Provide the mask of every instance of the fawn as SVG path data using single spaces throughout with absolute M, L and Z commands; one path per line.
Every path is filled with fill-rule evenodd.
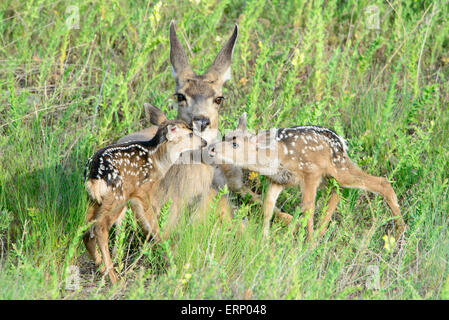
M 110 228 L 112 224 L 120 221 L 124 213 L 123 208 L 129 202 L 148 240 L 151 234 L 156 242 L 160 240 L 157 218 L 153 213 L 150 203 L 154 193 L 154 185 L 161 180 L 182 152 L 198 149 L 207 145 L 206 141 L 197 135 L 182 121 L 164 121 L 154 136 L 151 140 L 111 145 L 103 148 L 98 151 L 87 161 L 85 177 L 85 186 L 90 199 L 86 215 L 86 223 L 96 220 L 94 226 L 82 237 L 87 250 L 98 268 L 103 260 L 104 266 L 101 271 L 108 274 L 112 283 L 117 282 L 117 276 L 114 271 L 108 247 L 108 237 Z M 101 254 L 97 252 L 96 244 L 98 244 Z
M 170 54 L 170 60 L 175 83 L 174 103 L 177 108 L 177 119 L 183 120 L 189 124 L 197 124 L 200 129 L 202 137 L 209 143 L 216 141 L 218 134 L 218 111 L 224 100 L 222 89 L 225 82 L 231 78 L 231 59 L 238 32 L 238 28 L 236 24 L 233 33 L 220 51 L 207 71 L 200 75 L 196 74 L 189 65 L 188 59 L 176 34 L 174 22 L 172 21 L 169 28 Z M 157 196 L 150 198 L 157 215 L 161 207 L 168 199 L 172 200 L 171 206 L 163 236 L 166 239 L 177 222 L 179 213 L 185 204 L 197 203 L 199 198 L 200 215 L 204 215 L 207 209 L 208 200 L 216 196 L 216 191 L 212 188 L 212 184 L 216 167 L 202 161 L 191 162 L 189 157 L 182 157 L 176 164 L 171 167 L 163 179 L 157 182 L 158 186 L 155 190 Z M 117 143 L 151 139 L 158 128 L 154 126 L 121 138 Z M 230 218 L 230 211 L 225 198 L 221 198 L 219 205 L 225 217 Z M 157 124 L 164 119 L 156 118 Z
M 263 205 L 264 223 L 263 236 L 268 236 L 269 226 L 276 200 L 284 187 L 300 185 L 302 192 L 301 206 L 302 212 L 310 214 L 307 223 L 307 239 L 311 241 L 313 232 L 313 217 L 316 192 L 323 178 L 332 177 L 343 187 L 364 189 L 381 195 L 387 203 L 395 218 L 397 235 L 404 231 L 405 224 L 402 218 L 395 193 L 390 184 L 385 178 L 372 176 L 359 169 L 349 158 L 347 154 L 347 147 L 344 139 L 331 130 L 320 126 L 299 126 L 282 129 L 273 129 L 254 135 L 246 130 L 246 112 L 239 119 L 238 129 L 226 134 L 222 142 L 218 142 L 209 146 L 209 154 L 219 162 L 233 164 L 259 173 L 266 176 L 270 182 Z M 340 199 L 338 195 L 334 190 L 331 195 L 325 215 L 321 222 L 319 235 L 322 236 Z

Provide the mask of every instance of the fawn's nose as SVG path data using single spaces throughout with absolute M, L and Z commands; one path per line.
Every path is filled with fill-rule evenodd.
M 212 157 L 214 157 L 215 153 L 215 147 L 211 146 L 209 149 L 209 155 Z
M 209 124 L 210 126 L 210 119 L 204 116 L 197 116 L 193 117 L 193 122 L 196 123 L 197 127 L 199 127 L 201 130 L 202 132 Z

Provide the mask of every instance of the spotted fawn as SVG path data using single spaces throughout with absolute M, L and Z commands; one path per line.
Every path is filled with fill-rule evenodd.
M 215 143 L 209 146 L 209 155 L 218 162 L 231 164 L 254 171 L 266 176 L 270 182 L 263 205 L 264 223 L 264 236 L 268 236 L 270 223 L 277 198 L 284 187 L 300 185 L 302 191 L 301 208 L 303 213 L 310 213 L 307 223 L 307 236 L 308 240 L 312 239 L 313 231 L 313 215 L 316 192 L 323 178 L 332 177 L 343 187 L 364 189 L 381 195 L 387 203 L 393 213 L 396 226 L 396 231 L 398 235 L 404 231 L 405 225 L 400 212 L 396 195 L 389 182 L 384 178 L 369 175 L 357 167 L 349 158 L 347 152 L 347 146 L 344 140 L 332 130 L 318 126 L 297 126 L 288 128 L 263 131 L 256 135 L 246 131 L 246 114 L 242 114 L 237 129 L 226 134 L 223 141 Z M 320 236 L 324 233 L 341 197 L 334 190 L 331 194 L 326 212 L 320 224 Z
M 108 274 L 112 283 L 117 282 L 117 276 L 113 269 L 113 264 L 109 253 L 108 244 L 109 231 L 113 223 L 120 222 L 125 212 L 123 208 L 129 203 L 141 226 L 147 238 L 151 235 L 156 242 L 160 239 L 157 217 L 153 212 L 150 203 L 154 184 L 161 180 L 166 173 L 179 157 L 182 152 L 193 150 L 206 146 L 206 141 L 195 134 L 183 121 L 166 121 L 161 124 L 155 135 L 151 140 L 130 142 L 108 146 L 97 151 L 88 161 L 85 173 L 85 186 L 90 199 L 86 215 L 86 223 L 95 222 L 89 232 L 84 235 L 83 242 L 98 268 L 103 260 L 104 265 L 101 271 Z M 96 244 L 100 249 L 101 255 L 97 252 Z

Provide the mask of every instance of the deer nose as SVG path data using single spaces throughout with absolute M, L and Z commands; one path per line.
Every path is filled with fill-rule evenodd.
M 205 131 L 204 130 L 209 124 L 210 126 L 210 119 L 204 116 L 196 116 L 194 117 L 193 118 L 193 122 L 197 124 L 197 126 L 201 128 L 201 131 Z
M 211 146 L 209 149 L 209 155 L 212 157 L 214 157 L 215 153 L 215 147 Z

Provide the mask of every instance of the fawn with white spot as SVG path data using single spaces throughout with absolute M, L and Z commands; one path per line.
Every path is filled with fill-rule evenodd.
M 88 160 L 85 177 L 85 185 L 90 200 L 86 215 L 86 223 L 96 220 L 94 226 L 84 235 L 83 242 L 98 268 L 103 260 L 104 266 L 101 271 L 108 274 L 114 284 L 118 278 L 114 270 L 108 247 L 108 239 L 109 231 L 113 223 L 118 223 L 124 213 L 123 207 L 129 202 L 147 238 L 152 234 L 156 242 L 160 240 L 157 216 L 153 213 L 150 200 L 154 192 L 153 188 L 154 184 L 162 179 L 170 168 L 177 160 L 182 152 L 198 149 L 207 145 L 205 140 L 198 136 L 181 120 L 163 122 L 154 137 L 150 140 L 111 145 L 99 150 Z M 97 243 L 101 253 L 101 257 L 96 247 Z
M 311 241 L 313 233 L 313 217 L 316 192 L 323 178 L 332 177 L 343 187 L 357 188 L 367 190 L 381 195 L 390 207 L 395 219 L 397 234 L 404 232 L 405 224 L 402 218 L 395 193 L 389 182 L 385 178 L 372 176 L 362 171 L 351 161 L 346 152 L 347 148 L 345 141 L 333 131 L 319 126 L 299 126 L 282 129 L 273 129 L 254 135 L 246 130 L 246 113 L 240 117 L 238 128 L 231 132 L 227 133 L 223 141 L 210 145 L 209 150 L 210 156 L 215 158 L 217 163 L 222 162 L 236 165 L 240 167 L 254 171 L 266 176 L 271 182 L 266 193 L 263 206 L 264 222 L 264 236 L 268 235 L 270 222 L 277 199 L 284 187 L 300 185 L 302 193 L 301 208 L 303 213 L 310 213 L 307 223 L 307 238 Z M 325 232 L 331 217 L 340 199 L 339 195 L 333 190 L 329 201 L 327 209 L 320 226 L 320 236 Z

